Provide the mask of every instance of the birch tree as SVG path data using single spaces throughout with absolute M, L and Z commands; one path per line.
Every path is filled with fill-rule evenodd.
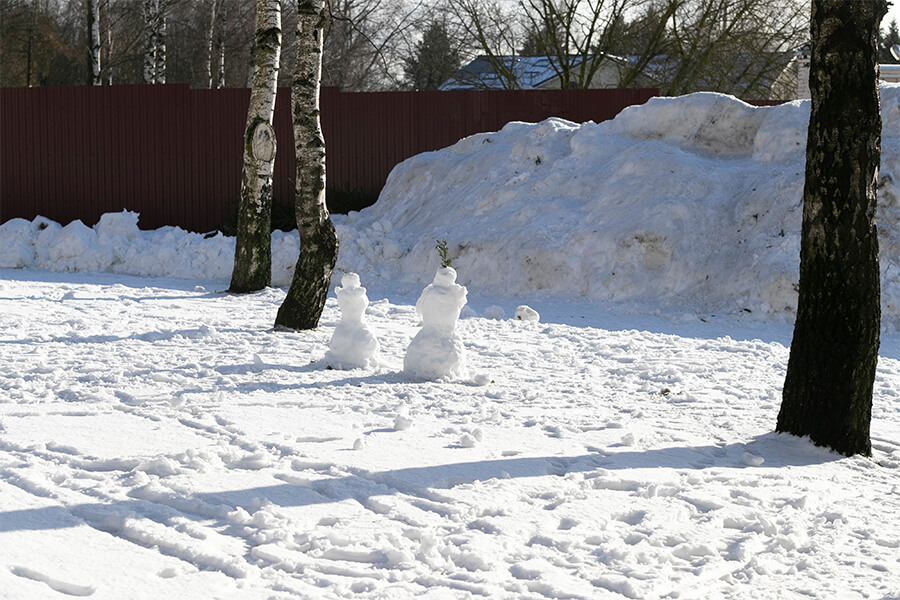
M 105 26 L 105 33 L 106 43 L 103 49 L 104 53 L 102 75 L 103 82 L 107 85 L 113 85 L 113 70 L 111 67 L 111 57 L 113 53 L 114 43 L 110 14 L 111 13 L 110 0 L 105 1 L 105 11 L 103 15 L 102 21 Z
M 323 0 L 298 0 L 297 11 L 297 52 L 292 83 L 292 109 L 296 156 L 296 185 L 295 210 L 300 240 L 300 252 L 288 293 L 276 316 L 275 326 L 303 330 L 316 328 L 324 307 L 332 273 L 337 260 L 338 240 L 325 203 L 325 142 L 321 128 L 319 114 L 319 97 L 322 65 L 323 27 L 326 17 Z
M 212 89 L 220 89 L 225 86 L 225 50 L 224 31 L 227 14 L 224 0 L 210 0 L 210 20 L 206 35 L 206 70 L 207 88 Z
M 282 38 L 280 0 L 257 0 L 257 19 L 253 82 L 244 140 L 242 179 L 233 272 L 229 291 L 239 293 L 258 291 L 271 283 L 271 227 L 272 179 L 276 149 L 276 141 L 273 123 Z
M 144 53 L 144 66 L 143 75 L 144 83 L 150 84 L 165 83 L 166 79 L 166 33 L 165 0 L 143 0 L 143 12 L 145 36 Z
M 156 42 L 154 22 L 154 10 L 155 0 L 144 0 L 143 5 L 143 12 L 145 36 L 144 39 L 144 60 L 143 79 L 145 84 L 151 84 L 155 83 L 155 79 L 156 59 L 155 55 L 156 49 Z
M 880 161 L 881 120 L 878 84 L 877 35 L 880 21 L 888 9 L 885 1 L 813 0 L 810 76 L 811 108 L 808 133 L 801 239 L 798 310 L 776 430 L 809 437 L 815 443 L 829 447 L 845 455 L 871 454 L 870 427 L 880 328 L 880 292 L 877 231 L 875 222 L 877 173 Z
M 100 0 L 87 0 L 87 14 L 88 30 L 90 65 L 90 85 L 102 85 L 101 72 L 101 47 L 100 24 Z
M 217 19 L 219 7 L 219 0 L 210 0 L 210 17 L 209 26 L 207 30 L 206 43 L 206 72 L 209 90 L 214 88 L 214 77 L 213 72 L 214 58 L 213 58 L 217 40 L 216 38 L 217 24 Z
M 167 21 L 164 8 L 164 0 L 154 0 L 156 5 L 155 25 L 156 29 L 155 34 L 156 41 L 155 56 L 155 84 L 166 84 L 166 51 Z

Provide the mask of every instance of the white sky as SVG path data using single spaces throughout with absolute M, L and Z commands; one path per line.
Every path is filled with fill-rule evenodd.
M 900 0 L 895 0 L 889 8 L 888 14 L 883 18 L 882 23 L 882 29 L 886 29 L 892 20 L 896 20 L 900 25 Z

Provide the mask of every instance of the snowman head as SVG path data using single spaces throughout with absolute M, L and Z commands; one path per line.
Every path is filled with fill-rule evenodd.
M 343 288 L 356 288 L 360 287 L 360 279 L 357 273 L 347 273 L 343 274 L 341 281 Z
M 433 283 L 440 286 L 449 286 L 455 283 L 457 275 L 456 271 L 451 267 L 443 267 L 438 269 L 435 275 Z

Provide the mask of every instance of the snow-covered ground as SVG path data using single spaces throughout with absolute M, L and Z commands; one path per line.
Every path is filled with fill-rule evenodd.
M 336 221 L 341 239 L 340 268 L 358 273 L 370 299 L 365 321 L 379 340 L 378 364 L 352 370 L 330 369 L 326 352 L 341 313 L 332 292 L 318 331 L 273 332 L 283 287 L 243 296 L 226 295 L 234 240 L 190 234 L 174 228 L 140 232 L 134 213 L 107 214 L 96 227 L 12 220 L 0 232 L 0 598 L 414 598 L 900 598 L 900 192 L 900 87 L 883 87 L 884 145 L 879 212 L 884 323 L 872 421 L 873 457 L 844 458 L 797 438 L 773 433 L 795 308 L 806 105 L 754 109 L 717 94 L 655 100 L 604 124 L 515 124 L 409 160 L 394 171 L 377 205 Z M 403 357 L 418 329 L 415 301 L 438 267 L 437 240 L 444 240 L 470 302 L 456 328 L 465 348 L 468 378 L 422 383 L 403 374 Z M 298 245 L 294 233 L 273 236 L 275 284 L 287 285 Z M 540 322 L 511 318 L 522 303 L 538 309 Z

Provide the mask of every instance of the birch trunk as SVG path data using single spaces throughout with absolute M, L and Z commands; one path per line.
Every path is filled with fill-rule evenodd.
M 166 50 L 167 20 L 159 0 L 155 0 L 156 17 L 155 21 L 156 25 L 156 42 L 155 57 L 156 61 L 155 68 L 155 83 L 162 84 L 166 84 Z
M 144 0 L 142 9 L 144 21 L 144 53 L 143 76 L 145 84 L 152 84 L 156 83 L 156 38 L 155 15 L 154 5 L 156 4 L 155 0 Z
M 880 293 L 877 234 L 875 220 L 881 125 L 878 85 L 877 38 L 880 22 L 887 9 L 885 0 L 850 2 L 843 0 L 812 0 L 812 44 L 810 82 L 812 101 L 808 135 L 801 246 L 799 303 L 776 430 L 809 437 L 815 444 L 827 446 L 845 455 L 871 454 L 870 427 L 874 379 L 878 355 L 880 326 Z
M 271 224 L 272 178 L 276 149 L 273 121 L 282 38 L 280 0 L 257 0 L 257 23 L 253 81 L 244 142 L 242 180 L 234 265 L 229 292 L 243 293 L 260 290 L 271 284 Z
M 100 0 L 88 0 L 88 21 L 91 67 L 91 84 L 97 86 L 102 85 L 101 72 L 101 47 L 100 24 Z
M 323 30 L 326 16 L 322 0 L 298 0 L 297 55 L 292 82 L 292 108 L 296 155 L 296 215 L 301 244 L 299 257 L 288 293 L 277 314 L 275 325 L 292 329 L 312 329 L 316 327 L 324 307 L 337 256 L 338 240 L 325 203 L 325 144 L 319 120 L 319 94 L 321 77 Z
M 214 46 L 216 39 L 215 35 L 218 9 L 218 0 L 211 0 L 210 5 L 211 10 L 209 27 L 207 31 L 207 37 L 206 41 L 207 45 L 206 69 L 208 84 L 208 88 L 212 89 L 214 85 L 214 75 L 213 71 L 214 59 Z
M 221 89 L 225 87 L 225 48 L 224 37 L 221 33 L 218 43 L 218 69 L 216 87 L 217 89 Z
M 113 53 L 113 40 L 111 23 L 109 2 L 106 3 L 106 14 L 104 20 L 106 27 L 106 42 L 105 63 L 106 67 L 102 70 L 104 82 L 107 85 L 113 85 L 113 73 L 110 66 Z
M 220 0 L 219 11 L 220 9 L 218 32 L 217 36 L 218 64 L 215 88 L 220 89 L 225 88 L 225 64 L 226 60 L 225 51 L 225 25 L 227 18 L 227 6 Z

